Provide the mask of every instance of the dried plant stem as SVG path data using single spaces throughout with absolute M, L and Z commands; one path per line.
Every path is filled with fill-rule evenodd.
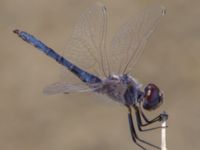
M 166 132 L 167 122 L 168 116 L 164 111 L 162 114 L 162 120 L 161 127 L 162 125 L 161 132 L 161 150 L 167 150 L 166 143 Z

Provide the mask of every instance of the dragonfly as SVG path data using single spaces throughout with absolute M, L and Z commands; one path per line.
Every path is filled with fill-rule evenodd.
M 145 115 L 144 110 L 151 111 L 159 107 L 163 102 L 163 93 L 155 83 L 149 83 L 144 88 L 132 74 L 132 71 L 143 51 L 146 43 L 150 36 L 156 28 L 161 18 L 165 15 L 166 9 L 160 5 L 152 5 L 147 8 L 124 24 L 119 29 L 114 35 L 108 45 L 107 38 L 108 18 L 107 9 L 102 3 L 95 3 L 92 7 L 88 8 L 81 16 L 73 31 L 71 38 L 69 39 L 65 53 L 61 55 L 46 45 L 36 37 L 24 31 L 16 29 L 13 32 L 26 42 L 32 45 L 64 67 L 67 72 L 66 79 L 69 73 L 73 75 L 79 82 L 57 82 L 45 88 L 43 93 L 50 94 L 55 94 L 62 93 L 66 94 L 74 92 L 93 92 L 105 95 L 126 107 L 128 111 L 128 120 L 132 139 L 134 143 L 144 150 L 146 149 L 144 145 L 152 146 L 157 149 L 161 148 L 140 138 L 137 134 L 133 120 L 133 109 L 135 115 L 137 128 L 142 132 L 161 128 L 160 126 L 153 128 L 146 128 L 149 125 L 162 120 L 162 113 L 152 119 L 150 119 Z

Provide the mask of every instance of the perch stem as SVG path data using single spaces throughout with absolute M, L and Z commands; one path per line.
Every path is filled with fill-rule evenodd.
M 166 134 L 167 122 L 168 116 L 164 111 L 161 116 L 162 116 L 161 119 L 161 127 L 162 125 L 161 132 L 161 150 L 167 150 L 166 143 Z

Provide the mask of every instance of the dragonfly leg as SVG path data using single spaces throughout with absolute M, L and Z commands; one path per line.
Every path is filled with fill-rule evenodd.
M 134 107 L 135 109 L 135 114 L 137 122 L 137 124 L 139 131 L 149 131 L 162 128 L 161 126 L 151 128 L 145 129 L 144 129 L 141 127 L 147 126 L 155 122 L 160 121 L 162 121 L 160 119 L 161 115 L 160 115 L 149 121 L 146 117 L 143 112 L 138 109 L 140 108 Z M 145 123 L 143 123 L 141 118 L 141 114 L 143 116 L 144 115 L 143 119 L 147 122 Z M 145 116 L 145 120 L 144 118 Z
M 157 146 L 150 143 L 139 138 L 136 132 L 133 121 L 132 116 L 132 112 L 130 107 L 128 105 L 128 115 L 129 125 L 131 133 L 132 138 L 134 143 L 140 147 L 144 150 L 146 150 L 146 148 L 139 144 L 138 141 L 150 146 L 160 150 L 160 147 Z
M 161 114 L 160 114 L 154 118 L 150 120 L 149 120 L 141 109 L 140 110 L 137 108 L 138 113 L 142 115 L 143 118 L 147 124 L 147 125 L 151 124 L 155 122 L 161 121 L 162 119 L 161 118 Z

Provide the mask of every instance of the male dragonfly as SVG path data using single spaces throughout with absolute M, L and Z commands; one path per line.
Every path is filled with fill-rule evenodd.
M 147 149 L 140 144 L 143 143 L 155 148 L 160 149 L 159 147 L 141 139 L 138 136 L 135 129 L 132 117 L 132 109 L 134 109 L 139 131 L 148 131 L 156 128 L 144 129 L 143 127 L 147 126 L 162 119 L 162 113 L 153 119 L 149 120 L 143 112 L 143 109 L 151 111 L 159 107 L 163 100 L 163 94 L 155 84 L 149 83 L 142 91 L 142 86 L 131 74 L 132 70 L 143 50 L 145 44 L 159 22 L 161 17 L 165 14 L 165 9 L 159 5 L 154 5 L 146 9 L 140 14 L 137 17 L 131 18 L 131 20 L 122 26 L 114 36 L 110 43 L 109 48 L 107 45 L 107 10 L 105 6 L 99 3 L 97 3 L 90 8 L 81 16 L 79 21 L 75 27 L 73 34 L 67 45 L 67 50 L 64 56 L 60 55 L 59 54 L 32 35 L 28 33 L 17 29 L 13 31 L 15 33 L 22 39 L 35 47 L 65 67 L 66 69 L 77 77 L 81 83 L 60 82 L 53 84 L 43 90 L 47 94 L 67 93 L 76 92 L 94 92 L 106 95 L 113 100 L 122 104 L 128 109 L 128 119 L 132 138 L 135 143 L 144 150 Z

